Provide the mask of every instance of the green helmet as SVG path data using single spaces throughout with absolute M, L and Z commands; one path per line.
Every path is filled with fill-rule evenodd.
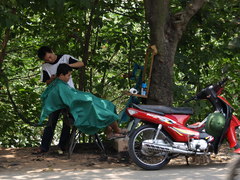
M 206 133 L 207 133 L 215 137 L 219 136 L 224 128 L 226 120 L 225 119 L 225 118 L 222 113 L 218 112 L 214 112 L 216 113 L 212 113 L 208 115 L 207 120 L 205 127 Z

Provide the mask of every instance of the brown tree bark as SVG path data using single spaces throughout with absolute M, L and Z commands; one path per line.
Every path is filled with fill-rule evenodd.
M 2 44 L 2 46 L 0 50 L 0 75 L 2 71 L 2 66 L 4 59 L 4 58 L 6 54 L 7 43 L 8 43 L 10 33 L 10 29 L 8 28 L 6 28 L 3 39 Z
M 151 80 L 148 99 L 147 100 L 147 104 L 158 104 L 171 106 L 173 102 L 173 71 L 174 59 L 178 43 L 182 36 L 183 32 L 184 32 L 189 21 L 204 4 L 205 0 L 193 0 L 188 3 L 184 10 L 178 13 L 171 15 L 169 11 L 169 6 L 170 0 L 144 0 L 145 11 L 146 15 L 146 20 L 149 24 L 150 30 L 150 45 L 156 45 L 158 51 L 154 58 Z

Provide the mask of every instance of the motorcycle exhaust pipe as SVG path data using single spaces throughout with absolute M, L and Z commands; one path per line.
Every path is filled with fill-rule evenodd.
M 201 155 L 206 154 L 204 152 L 200 152 L 185 150 L 183 150 L 176 148 L 171 147 L 169 148 L 171 153 L 187 154 L 194 154 Z
M 172 147 L 171 146 L 161 145 L 158 144 L 158 145 L 151 143 L 144 143 L 143 141 L 142 145 L 142 149 L 144 150 L 148 150 L 146 151 L 151 150 L 149 151 L 153 150 L 157 152 L 165 152 L 177 154 L 189 154 L 204 155 L 205 153 L 206 152 L 201 152 L 186 150 L 181 149 Z

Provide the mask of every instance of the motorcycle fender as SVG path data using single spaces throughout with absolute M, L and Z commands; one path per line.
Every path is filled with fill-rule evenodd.
M 232 117 L 229 128 L 227 132 L 227 139 L 229 143 L 230 148 L 232 148 L 236 146 L 238 142 L 235 130 L 239 125 L 240 127 L 240 122 L 236 116 L 232 115 Z

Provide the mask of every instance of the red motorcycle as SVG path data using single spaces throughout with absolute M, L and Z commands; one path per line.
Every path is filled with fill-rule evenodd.
M 213 84 L 201 90 L 198 94 L 187 100 L 188 102 L 192 100 L 200 100 L 204 99 L 210 101 L 213 107 L 213 113 L 211 113 L 201 122 L 190 125 L 186 125 L 186 124 L 193 112 L 192 108 L 188 107 L 171 107 L 156 105 L 139 105 L 133 104 L 133 106 L 127 109 L 127 113 L 132 119 L 133 124 L 129 136 L 128 152 L 131 158 L 138 166 L 144 169 L 151 170 L 159 169 L 168 164 L 170 160 L 181 155 L 186 157 L 197 156 L 210 156 L 211 152 L 217 154 L 220 147 L 224 139 L 228 141 L 230 148 L 235 148 L 235 153 L 240 153 L 240 147 L 238 144 L 236 134 L 236 130 L 240 125 L 240 121 L 233 114 L 233 109 L 227 100 L 220 95 L 227 80 L 227 78 L 215 84 Z M 137 128 L 140 122 L 143 122 L 141 126 Z M 221 127 L 214 131 L 214 127 Z

